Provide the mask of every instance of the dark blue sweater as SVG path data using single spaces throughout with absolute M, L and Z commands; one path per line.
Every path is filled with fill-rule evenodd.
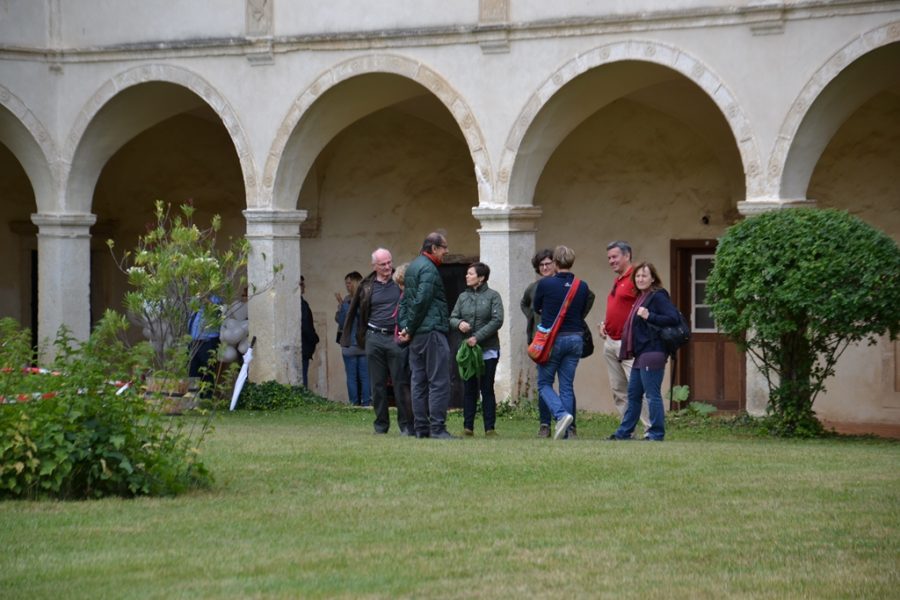
M 653 331 L 648 322 L 659 327 L 678 325 L 680 318 L 677 308 L 672 304 L 668 292 L 661 288 L 648 297 L 642 305 L 648 309 L 650 317 L 646 320 L 635 314 L 632 325 L 633 351 L 635 357 L 650 351 L 665 352 L 665 349 L 657 334 Z
M 534 311 L 541 313 L 541 326 L 546 329 L 551 328 L 575 277 L 572 272 L 563 272 L 551 277 L 546 277 L 539 280 L 532 305 Z M 584 315 L 588 308 L 587 304 L 590 293 L 587 283 L 582 280 L 568 309 L 565 318 L 560 327 L 559 334 L 572 333 L 581 333 L 583 329 Z

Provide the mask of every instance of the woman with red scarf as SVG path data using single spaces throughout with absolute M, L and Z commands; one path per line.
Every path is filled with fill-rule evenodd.
M 613 440 L 627 440 L 631 439 L 641 411 L 643 396 L 647 398 L 651 426 L 642 439 L 652 441 L 662 441 L 665 435 L 664 410 L 661 394 L 661 388 L 668 356 L 662 343 L 654 328 L 675 325 L 680 322 L 678 310 L 673 304 L 667 291 L 663 289 L 661 280 L 654 266 L 648 262 L 642 262 L 632 271 L 632 280 L 639 293 L 623 329 L 620 360 L 634 358 L 628 389 L 628 404 L 620 426 L 608 439 Z

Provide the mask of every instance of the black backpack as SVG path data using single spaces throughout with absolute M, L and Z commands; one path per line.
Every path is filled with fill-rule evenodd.
M 651 329 L 656 332 L 657 336 L 662 342 L 668 355 L 674 356 L 678 349 L 689 342 L 691 335 L 690 326 L 682 313 L 678 311 L 680 321 L 677 325 L 660 327 L 649 323 Z

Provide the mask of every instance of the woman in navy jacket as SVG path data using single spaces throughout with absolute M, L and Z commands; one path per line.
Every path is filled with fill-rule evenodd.
M 628 404 L 621 425 L 609 439 L 616 440 L 631 439 L 640 414 L 643 397 L 647 398 L 651 425 L 644 437 L 645 440 L 662 441 L 665 435 L 664 410 L 661 394 L 661 388 L 668 356 L 662 342 L 652 326 L 660 327 L 677 325 L 680 321 L 678 310 L 671 302 L 668 292 L 662 288 L 662 282 L 654 266 L 648 262 L 643 262 L 633 269 L 632 280 L 640 294 L 635 303 L 623 330 L 620 360 L 635 358 L 628 384 Z

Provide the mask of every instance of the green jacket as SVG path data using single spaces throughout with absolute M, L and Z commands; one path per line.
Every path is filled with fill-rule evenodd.
M 449 333 L 449 322 L 447 301 L 440 273 L 432 261 L 424 255 L 420 255 L 410 263 L 405 275 L 404 292 L 399 313 L 399 328 L 406 329 L 410 336 L 436 331 Z
M 497 333 L 504 321 L 504 312 L 500 295 L 485 283 L 476 289 L 468 288 L 460 294 L 450 317 L 450 327 L 454 330 L 458 330 L 460 322 L 464 321 L 471 325 L 471 331 L 467 334 L 463 334 L 464 339 L 474 335 L 479 345 L 485 349 L 498 349 L 500 345 Z

